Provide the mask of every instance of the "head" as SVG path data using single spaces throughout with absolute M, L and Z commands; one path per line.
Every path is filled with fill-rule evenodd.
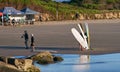
M 34 36 L 32 33 L 31 36 Z
M 25 30 L 24 33 L 27 33 L 27 30 Z

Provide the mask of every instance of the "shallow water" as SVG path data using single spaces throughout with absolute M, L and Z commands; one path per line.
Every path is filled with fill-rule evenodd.
M 36 63 L 34 63 L 36 66 L 40 68 L 41 72 L 120 72 L 120 66 L 119 68 L 120 64 L 120 54 L 118 53 L 119 54 L 114 54 L 98 55 L 85 55 L 69 54 L 55 54 L 64 58 L 64 61 L 58 63 L 46 65 L 40 65 Z

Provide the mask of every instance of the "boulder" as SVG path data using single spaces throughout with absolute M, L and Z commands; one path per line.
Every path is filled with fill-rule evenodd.
M 32 65 L 25 70 L 27 71 L 24 71 L 20 69 L 18 69 L 15 65 L 7 64 L 3 62 L 0 61 L 0 72 L 40 72 L 39 68 L 36 67 Z
M 40 72 L 40 71 L 37 67 L 33 66 L 26 69 L 28 70 L 25 72 Z
M 40 64 L 47 64 L 54 63 L 58 62 L 63 61 L 63 58 L 59 56 L 52 55 L 49 51 L 44 51 L 46 52 L 41 52 L 37 54 L 30 57 L 29 59 L 31 59 L 36 61 Z
M 50 19 L 50 15 L 47 13 L 42 13 L 41 15 L 40 13 L 39 21 L 49 21 Z
M 118 14 L 118 18 L 120 18 L 120 11 Z
M 103 19 L 104 18 L 103 14 L 95 14 L 94 17 L 95 15 L 95 19 Z
M 20 70 L 30 72 L 28 71 L 32 72 L 41 72 L 37 70 L 40 70 L 34 66 L 33 65 L 32 63 L 34 62 L 30 59 L 21 59 L 9 58 L 8 61 L 8 63 L 13 65 L 18 69 Z M 34 70 L 31 69 L 35 68 L 34 69 Z M 33 71 L 31 71 L 31 70 L 32 70 Z M 36 70 L 38 71 L 35 71 Z
M 7 64 L 1 61 L 0 62 L 0 72 L 23 72 L 23 71 L 18 69 L 13 65 Z
M 8 63 L 8 60 L 7 62 L 8 58 L 9 57 L 1 56 L 0 57 L 0 61 L 7 63 Z
M 15 59 L 15 66 L 19 69 L 25 71 L 27 71 L 28 68 L 32 67 L 32 63 L 33 61 L 29 59 Z
M 41 52 L 31 57 L 31 59 L 38 61 L 38 63 L 42 64 L 46 64 L 53 63 L 54 62 L 52 54 L 50 52 L 46 51 L 47 52 Z
M 63 61 L 63 58 L 59 56 L 54 56 L 53 60 L 54 58 L 54 62 L 59 62 Z
M 118 18 L 118 13 L 116 12 L 113 13 L 113 18 L 116 19 Z
M 86 17 L 82 14 L 79 14 L 79 20 L 84 20 L 85 18 Z

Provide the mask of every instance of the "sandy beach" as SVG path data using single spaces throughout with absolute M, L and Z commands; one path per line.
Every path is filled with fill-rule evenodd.
M 75 21 L 58 21 L 42 22 L 38 22 L 34 24 L 36 25 L 27 25 L 12 27 L 14 26 L 1 26 L 0 29 L 0 55 L 9 56 L 25 56 L 32 55 L 40 51 L 44 51 L 49 50 L 57 51 L 57 53 L 74 54 L 79 54 L 77 53 L 84 54 L 98 54 L 115 53 L 119 53 L 120 51 L 120 31 L 120 19 L 116 19 L 112 20 L 93 20 Z M 86 22 L 89 24 L 91 41 L 91 48 L 94 50 L 83 51 L 79 51 L 79 47 L 78 43 L 73 36 L 70 30 L 70 29 L 74 27 L 78 29 L 79 30 L 77 23 L 83 23 Z M 24 30 L 27 30 L 30 36 L 31 33 L 33 33 L 35 38 L 35 42 L 36 50 L 38 51 L 32 52 L 31 53 L 31 49 L 25 49 L 24 46 L 24 39 L 21 38 L 21 37 L 24 32 Z M 29 44 L 30 46 L 30 42 L 29 40 Z

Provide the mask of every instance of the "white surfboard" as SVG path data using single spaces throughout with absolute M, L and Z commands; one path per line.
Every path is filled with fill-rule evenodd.
M 88 23 L 85 22 L 85 26 L 87 39 L 88 46 L 90 49 L 90 35 L 89 30 Z
M 85 41 L 78 31 L 74 28 L 72 28 L 71 31 L 76 40 L 81 44 L 81 46 L 87 50 L 88 48 L 88 46 L 85 42 Z
M 84 32 L 81 26 L 80 25 L 79 23 L 78 26 L 81 32 L 86 45 L 87 45 L 87 48 L 85 49 L 89 49 L 87 41 L 87 37 Z

